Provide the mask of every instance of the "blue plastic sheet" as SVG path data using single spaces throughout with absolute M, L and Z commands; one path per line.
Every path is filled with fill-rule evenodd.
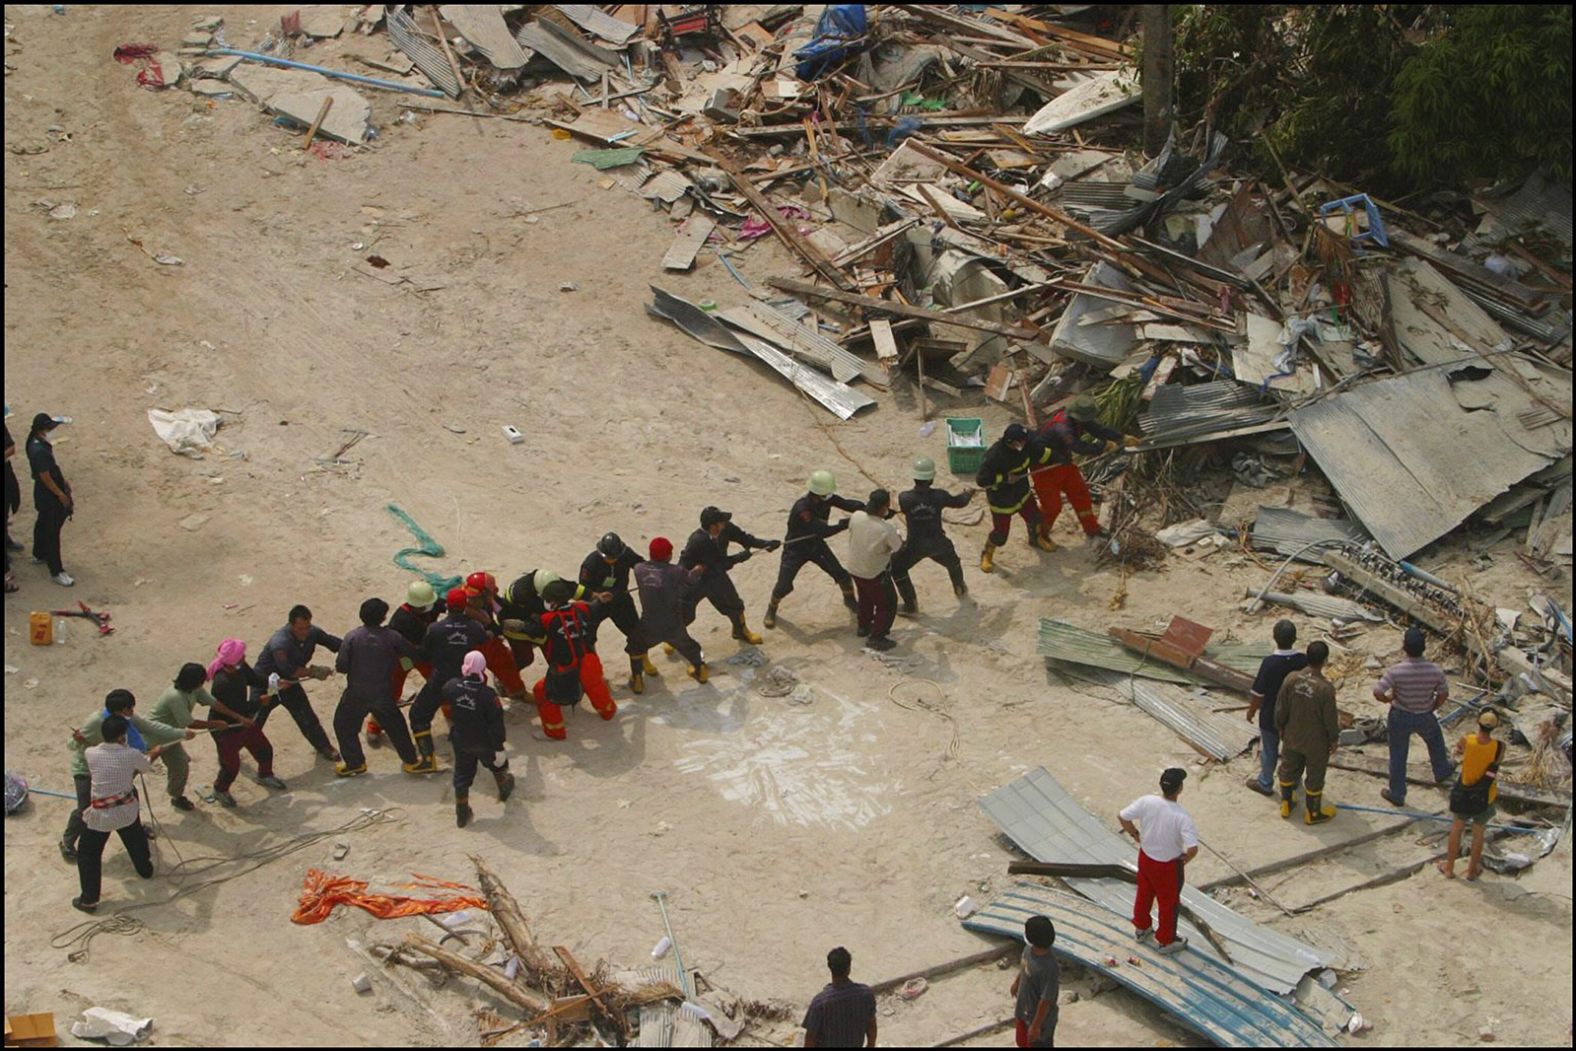
M 828 5 L 818 20 L 812 41 L 794 53 L 799 60 L 796 70 L 798 78 L 805 81 L 813 80 L 837 65 L 860 46 L 849 43 L 863 37 L 868 29 L 864 5 Z

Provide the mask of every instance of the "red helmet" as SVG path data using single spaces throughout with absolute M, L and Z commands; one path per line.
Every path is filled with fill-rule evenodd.
M 465 610 L 469 600 L 469 593 L 465 588 L 457 587 L 448 591 L 446 597 L 446 606 L 451 611 Z
M 478 571 L 470 574 L 465 581 L 467 587 L 476 593 L 489 594 L 497 592 L 497 581 L 491 573 Z

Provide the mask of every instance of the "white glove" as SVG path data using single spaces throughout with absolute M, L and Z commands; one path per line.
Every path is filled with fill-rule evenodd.
M 268 676 L 268 693 L 278 693 L 281 677 L 276 671 Z
M 505 752 L 501 751 L 496 751 L 493 756 L 493 763 L 494 767 L 500 766 L 507 762 L 507 756 Z

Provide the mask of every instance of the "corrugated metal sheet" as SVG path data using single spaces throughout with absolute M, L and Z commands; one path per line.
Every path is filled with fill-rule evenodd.
M 1133 678 L 1123 682 L 1119 688 L 1130 697 L 1137 706 L 1172 730 L 1206 755 L 1223 762 L 1248 750 L 1259 735 L 1258 726 L 1236 715 L 1213 711 L 1211 705 L 1221 703 L 1220 699 L 1194 694 L 1179 686 Z
M 1426 368 L 1385 380 L 1371 382 L 1292 411 L 1291 428 L 1357 520 L 1392 558 L 1403 559 L 1444 535 L 1511 486 L 1571 451 L 1571 420 L 1530 429 L 1519 422 L 1518 413 L 1539 406 L 1516 381 L 1481 362 L 1469 379 L 1467 369 Z M 1552 404 L 1571 404 L 1570 374 L 1525 367 L 1533 376 L 1525 381 Z M 1507 369 L 1523 367 L 1515 358 L 1501 358 Z
M 1280 405 L 1265 401 L 1254 389 L 1232 381 L 1216 381 L 1192 385 L 1168 384 L 1158 388 L 1148 410 L 1139 416 L 1139 426 L 1147 438 L 1174 438 L 1269 422 L 1282 412 Z
M 763 302 L 753 302 L 718 314 L 724 321 L 780 346 L 799 357 L 824 367 L 839 381 L 846 382 L 859 378 L 873 379 L 885 382 L 875 365 L 865 362 L 825 336 Z
M 714 317 L 693 304 L 654 286 L 650 286 L 655 298 L 647 310 L 656 316 L 672 321 L 692 337 L 715 348 L 758 358 L 787 379 L 803 392 L 843 420 L 851 418 L 857 411 L 875 404 L 874 400 L 804 365 L 798 363 L 765 342 L 749 335 L 733 333 Z
M 1345 519 L 1332 519 L 1310 516 L 1288 508 L 1260 506 L 1252 528 L 1252 541 L 1255 548 L 1274 551 L 1288 558 L 1310 543 L 1327 540 L 1348 540 L 1357 544 L 1368 542 L 1369 536 L 1357 524 Z M 1322 564 L 1320 549 L 1316 548 L 1298 554 L 1298 560 L 1315 564 Z
M 462 5 L 452 4 L 439 7 L 440 14 L 485 58 L 498 69 L 508 71 L 524 68 L 529 57 L 511 35 L 499 5 Z
M 1134 944 L 1129 922 L 1079 897 L 1029 883 L 1020 883 L 964 922 L 965 929 L 1022 940 L 1025 920 L 1034 915 L 1047 915 L 1058 932 L 1054 947 L 1057 954 L 1101 973 L 1167 1012 L 1183 1025 L 1221 1047 L 1337 1047 L 1317 1022 L 1277 996 L 1266 996 L 1261 989 L 1208 957 L 1188 950 L 1174 956 L 1163 956 L 1149 946 Z M 1124 962 L 1114 968 L 1103 963 L 1108 955 Z M 1132 955 L 1142 960 L 1140 967 L 1124 963 Z
M 438 88 L 450 96 L 458 98 L 462 90 L 460 82 L 442 51 L 421 34 L 413 19 L 402 5 L 391 8 L 387 21 L 390 37 L 397 48 L 413 61 L 419 70 Z
M 581 81 L 590 82 L 599 81 L 604 72 L 619 68 L 619 64 L 612 54 L 581 39 L 575 34 L 551 21 L 538 20 L 525 23 L 514 34 L 519 45 L 547 60 L 564 72 Z
M 1158 662 L 1128 649 L 1108 635 L 1096 633 L 1054 618 L 1042 618 L 1040 622 L 1038 652 L 1050 659 L 1168 682 L 1202 685 L 1205 681 L 1178 668 Z M 1270 651 L 1267 645 L 1240 644 L 1209 647 L 1205 655 L 1230 667 L 1251 675 L 1256 673 L 1260 659 Z
M 1266 592 L 1261 596 L 1263 601 L 1298 609 L 1311 616 L 1330 618 L 1348 621 L 1361 620 L 1384 623 L 1386 617 L 1350 599 L 1306 590 L 1299 590 L 1291 593 Z
M 574 5 L 556 4 L 556 8 L 577 25 L 593 35 L 622 47 L 641 31 L 639 26 L 621 21 L 604 12 L 594 5 Z
M 1555 237 L 1569 251 L 1572 246 L 1572 190 L 1540 173 L 1533 173 L 1515 193 L 1506 198 L 1485 198 L 1474 202 L 1486 209 L 1504 231 L 1516 234 L 1542 228 Z M 1491 243 L 1495 240 L 1492 230 L 1485 243 Z M 1468 241 L 1469 246 L 1477 244 L 1475 237 Z
M 1113 368 L 1127 358 L 1139 346 L 1133 324 L 1080 325 L 1079 321 L 1085 314 L 1107 307 L 1107 302 L 1079 292 L 1070 299 L 1053 332 L 1051 349 L 1060 356 L 1107 369 Z M 1098 262 L 1083 276 L 1081 283 L 1130 292 L 1132 285 L 1121 272 L 1103 262 Z
M 1134 845 L 1075 801 L 1046 770 L 1039 768 L 987 795 L 979 805 L 1018 846 L 1036 860 L 1133 866 L 1135 857 Z M 1254 923 L 1194 888 L 1183 888 L 1182 899 L 1225 943 L 1232 958 L 1227 966 L 1261 988 L 1277 994 L 1288 994 L 1306 972 L 1329 964 L 1329 955 L 1305 943 Z M 1131 914 L 1134 886 L 1115 879 L 1068 879 L 1069 886 L 1119 916 Z M 1184 919 L 1180 925 L 1189 937 L 1191 951 L 1219 960 L 1218 955 L 1205 937 Z

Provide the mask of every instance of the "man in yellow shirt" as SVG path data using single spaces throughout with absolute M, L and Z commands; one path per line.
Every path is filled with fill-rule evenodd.
M 1464 827 L 1469 820 L 1474 826 L 1466 879 L 1473 882 L 1482 874 L 1481 860 L 1486 828 L 1496 814 L 1494 803 L 1497 797 L 1497 768 L 1503 753 L 1503 743 L 1494 738 L 1492 732 L 1499 722 L 1494 710 L 1487 709 L 1479 714 L 1477 733 L 1464 736 L 1458 743 L 1455 750 L 1460 759 L 1458 783 L 1451 793 L 1450 805 L 1454 818 L 1449 837 L 1446 856 L 1437 866 L 1445 878 L 1455 878 L 1454 863 L 1459 853 Z M 1486 794 L 1480 785 L 1487 780 Z M 1484 804 L 1478 809 L 1480 799 Z

